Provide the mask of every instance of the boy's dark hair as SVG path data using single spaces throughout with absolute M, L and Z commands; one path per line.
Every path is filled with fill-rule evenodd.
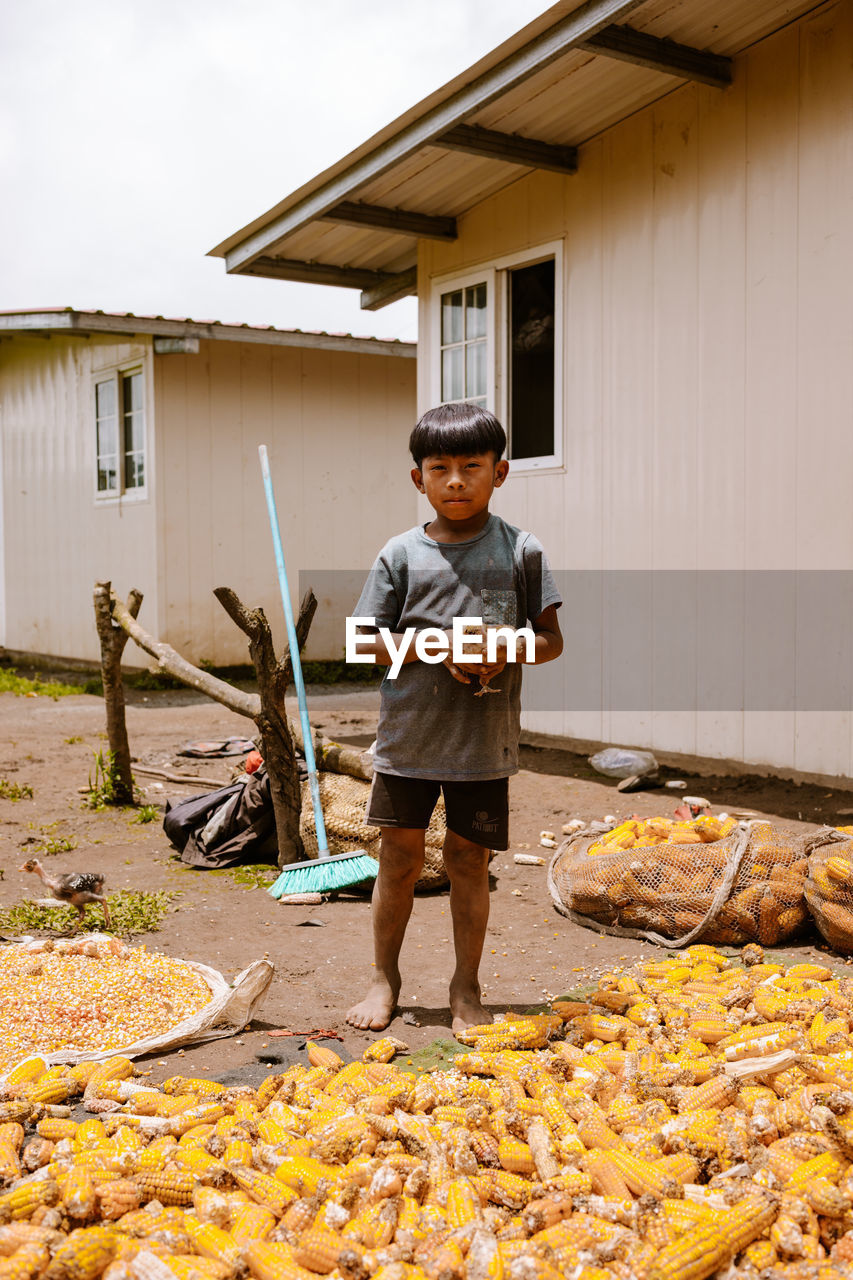
M 427 411 L 417 423 L 410 436 L 409 448 L 418 469 L 425 457 L 443 454 L 453 456 L 494 452 L 496 462 L 500 459 L 506 447 L 506 433 L 497 418 L 485 408 L 471 402 L 454 402 L 440 405 Z

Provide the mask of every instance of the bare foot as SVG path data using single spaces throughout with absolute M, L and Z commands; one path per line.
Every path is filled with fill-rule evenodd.
M 387 1027 L 392 1019 L 396 1005 L 398 992 L 384 979 L 377 977 L 371 985 L 365 998 L 348 1011 L 346 1017 L 347 1023 L 359 1029 L 381 1030 Z
M 481 1005 L 479 986 L 455 989 L 451 986 L 450 995 L 450 1006 L 452 1017 L 452 1030 L 454 1034 L 474 1025 L 489 1024 L 493 1022 L 493 1016 Z

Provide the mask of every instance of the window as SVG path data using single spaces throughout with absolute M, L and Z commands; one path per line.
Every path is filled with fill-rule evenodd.
M 487 315 L 486 310 L 487 288 L 484 282 L 443 294 L 441 300 L 441 401 L 467 400 L 485 405 L 487 397 Z
M 99 496 L 118 496 L 125 492 L 141 492 L 145 486 L 145 435 L 143 393 L 143 374 L 141 370 L 113 374 L 95 382 L 96 458 L 97 492 Z
M 519 464 L 516 469 L 532 470 L 562 465 L 561 367 L 560 350 L 561 315 L 560 282 L 561 245 L 552 245 L 533 253 L 514 255 L 466 277 L 440 283 L 434 309 L 438 353 L 434 398 L 444 402 L 466 399 L 492 409 L 507 429 L 509 458 Z

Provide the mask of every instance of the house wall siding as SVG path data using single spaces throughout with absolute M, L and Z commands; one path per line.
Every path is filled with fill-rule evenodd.
M 421 313 L 419 404 L 424 408 L 432 395 L 429 308 L 433 279 L 558 239 L 564 241 L 564 471 L 555 474 L 511 475 L 495 506 L 501 515 L 539 534 L 557 569 L 853 569 L 853 129 L 853 3 L 837 0 L 782 30 L 737 58 L 729 90 L 687 84 L 582 147 L 576 176 L 534 172 L 459 218 L 459 238 L 452 244 L 422 241 L 419 250 Z M 850 711 L 608 711 L 604 697 L 598 710 L 527 713 L 530 729 L 592 740 L 616 741 L 832 775 L 853 775 Z M 563 614 L 575 645 L 585 641 L 569 600 Z M 686 659 L 702 668 L 701 627 L 695 652 Z M 653 687 L 654 671 L 638 670 L 638 679 Z
M 120 594 L 137 585 L 145 590 L 147 616 L 157 617 L 155 492 L 150 473 L 146 498 L 98 501 L 95 492 L 94 380 L 97 373 L 139 361 L 150 372 L 150 340 L 79 339 L 59 335 L 48 338 L 17 338 L 0 345 L 0 399 L 2 407 L 3 492 L 0 496 L 0 514 L 4 527 L 5 628 L 0 643 L 11 649 L 94 660 L 99 652 L 92 603 L 93 584 L 98 579 L 111 579 Z M 149 463 L 154 457 L 154 421 L 150 376 L 145 384 L 145 413 Z
M 226 664 L 247 662 L 247 642 L 211 594 L 217 585 L 231 586 L 248 606 L 263 605 L 281 647 L 286 641 L 258 457 L 258 444 L 268 446 L 293 606 L 297 608 L 300 588 L 312 583 L 319 603 L 305 656 L 338 660 L 344 655 L 344 617 L 352 612 L 366 571 L 388 536 L 414 524 L 417 509 L 406 446 L 415 415 L 415 360 L 317 349 L 202 341 L 198 355 L 168 355 L 155 361 L 160 446 L 158 454 L 160 505 L 159 569 L 162 635 L 190 659 Z

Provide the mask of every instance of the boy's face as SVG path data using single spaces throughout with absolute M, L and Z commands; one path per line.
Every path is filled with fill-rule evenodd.
M 427 498 L 437 515 L 449 521 L 463 521 L 472 519 L 487 509 L 494 489 L 502 485 L 510 467 L 506 460 L 497 461 L 493 451 L 484 453 L 457 455 L 431 455 L 423 459 L 419 468 L 414 468 L 411 473 L 414 484 Z

